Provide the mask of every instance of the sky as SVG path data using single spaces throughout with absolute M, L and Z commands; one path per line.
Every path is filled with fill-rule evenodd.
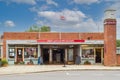
M 22 32 L 26 31 L 29 27 L 35 25 L 40 26 L 40 27 L 45 25 L 50 27 L 52 32 L 104 32 L 104 28 L 103 24 L 104 18 L 104 11 L 108 9 L 114 9 L 116 10 L 117 28 L 117 39 L 120 39 L 120 5 L 120 0 L 0 0 L 0 34 L 3 34 L 3 32 Z M 63 17 L 63 19 L 60 18 Z

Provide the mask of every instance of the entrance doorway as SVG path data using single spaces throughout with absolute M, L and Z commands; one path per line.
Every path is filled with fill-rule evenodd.
M 44 53 L 42 53 L 43 61 L 44 64 L 48 64 L 49 62 L 49 49 L 45 48 L 45 50 L 44 48 L 42 52 Z
M 60 48 L 56 49 L 53 49 L 52 51 L 52 55 L 53 61 L 52 59 L 53 63 L 54 64 L 63 64 L 64 63 L 65 51 L 64 49 L 58 49 Z
M 23 61 L 23 48 L 17 48 L 17 61 L 18 63 Z
M 102 52 L 101 54 L 101 49 L 95 49 L 95 55 L 96 53 L 95 62 L 97 63 L 101 63 L 102 59 L 102 54 L 101 56 Z

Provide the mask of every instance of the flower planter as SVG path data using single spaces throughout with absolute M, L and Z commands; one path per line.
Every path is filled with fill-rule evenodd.
M 9 65 L 7 64 L 3 64 L 2 67 L 7 67 Z
M 86 62 L 85 60 L 84 65 L 91 65 L 91 62 L 87 61 Z
M 2 67 L 4 67 L 8 66 L 8 61 L 6 59 L 2 59 L 1 63 Z

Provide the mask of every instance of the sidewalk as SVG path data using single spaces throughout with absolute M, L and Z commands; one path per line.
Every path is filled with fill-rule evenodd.
M 117 67 L 111 67 L 100 65 L 66 65 L 66 67 L 63 67 L 63 65 L 10 65 L 12 66 L 4 67 L 0 67 L 0 75 L 9 74 L 15 74 L 30 73 L 41 72 L 45 72 L 49 71 L 47 72 L 52 71 L 59 71 L 74 70 L 120 70 L 120 67 L 116 66 Z

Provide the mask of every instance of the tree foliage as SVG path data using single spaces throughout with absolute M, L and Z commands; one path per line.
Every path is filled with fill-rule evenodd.
M 40 32 L 50 32 L 50 27 L 46 26 L 42 26 L 40 29 Z
M 117 43 L 117 47 L 120 47 L 120 40 L 117 40 L 116 45 Z
M 50 27 L 46 26 L 38 27 L 40 26 L 34 25 L 30 27 L 29 28 L 26 32 L 50 32 Z

